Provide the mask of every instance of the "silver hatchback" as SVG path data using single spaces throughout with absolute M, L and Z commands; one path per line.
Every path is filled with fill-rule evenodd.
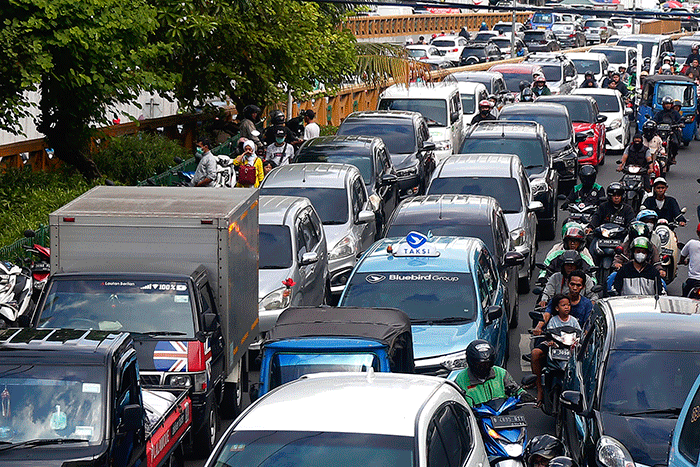
M 376 211 L 369 199 L 365 185 L 360 172 L 355 166 L 344 164 L 322 163 L 302 163 L 282 166 L 275 169 L 267 175 L 260 188 L 262 195 L 303 196 L 310 200 L 322 221 L 329 253 L 330 287 L 333 295 L 340 295 L 357 260 L 358 255 L 366 250 L 374 241 L 376 230 Z
M 259 326 L 261 332 L 267 332 L 273 327 L 282 311 L 291 306 L 316 306 L 325 303 L 330 295 L 330 280 L 326 236 L 318 214 L 307 198 L 286 196 L 260 196 L 259 203 Z

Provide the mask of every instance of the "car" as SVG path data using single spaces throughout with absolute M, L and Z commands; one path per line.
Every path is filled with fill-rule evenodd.
M 513 31 L 513 22 L 500 21 L 493 26 L 492 30 L 498 32 L 499 35 L 510 35 Z M 525 26 L 519 22 L 515 22 L 515 37 L 522 39 L 524 35 L 524 31 L 526 30 Z
M 256 465 L 262 467 L 289 465 L 304 467 L 327 465 L 343 465 L 357 460 L 371 466 L 414 466 L 418 467 L 458 465 L 468 467 L 488 466 L 488 459 L 475 418 L 457 385 L 444 379 L 427 376 L 373 372 L 368 373 L 339 373 L 308 375 L 280 387 L 257 400 L 227 429 L 205 467 Z
M 669 456 L 667 465 L 670 467 L 696 467 L 700 451 L 700 432 L 697 421 L 698 411 L 700 404 L 700 375 L 693 385 L 686 399 L 672 433 Z
M 585 134 L 587 139 L 578 142 L 579 153 L 579 165 L 589 164 L 594 165 L 603 165 L 605 160 L 606 136 L 605 122 L 607 117 L 600 114 L 596 101 L 590 96 L 572 94 L 561 96 L 539 96 L 535 102 L 546 102 L 564 105 L 567 109 L 572 122 L 575 134 Z
M 686 8 L 672 8 L 666 11 L 676 14 L 685 13 L 688 15 L 686 16 L 675 16 L 674 19 L 679 20 L 681 24 L 681 28 L 685 31 L 696 31 L 699 29 L 699 25 L 698 21 L 694 16 L 693 12 Z
M 452 73 L 450 76 L 459 83 L 464 82 L 471 82 L 483 84 L 490 95 L 496 96 L 497 102 L 497 107 L 501 107 L 503 104 L 504 98 L 508 91 L 502 74 L 497 72 L 485 71 L 464 71 Z
M 259 329 L 261 333 L 269 331 L 274 325 L 280 313 L 290 306 L 312 306 L 324 304 L 330 299 L 331 288 L 326 238 L 321 220 L 310 201 L 306 198 L 291 196 L 260 196 L 259 201 L 259 279 L 258 284 L 259 308 Z M 288 286 L 283 284 L 291 278 L 294 285 Z
M 431 40 L 430 45 L 436 47 L 440 52 L 444 52 L 444 57 L 454 63 L 459 63 L 463 48 L 468 45 L 467 39 L 461 36 L 446 35 L 442 36 L 438 36 Z
M 466 46 L 462 49 L 459 64 L 462 66 L 501 60 L 502 58 L 502 53 L 498 46 L 493 41 L 489 41 L 484 43 L 473 43 Z
M 608 39 L 605 43 L 609 45 L 614 46 L 619 42 L 620 38 L 620 36 L 612 36 L 608 38 Z
M 567 57 L 573 62 L 578 74 L 577 83 L 579 87 L 585 79 L 585 73 L 589 71 L 593 73 L 597 86 L 601 87 L 603 81 L 607 74 L 609 63 L 606 55 L 601 53 L 580 52 L 582 53 L 568 53 Z
M 346 117 L 338 128 L 337 135 L 360 135 L 378 137 L 382 138 L 390 155 L 398 180 L 399 194 L 400 198 L 425 192 L 425 188 L 435 167 L 434 149 L 436 145 L 432 142 L 426 120 L 419 112 L 382 111 L 363 111 L 352 113 Z
M 493 345 L 496 353 L 496 365 L 503 366 L 507 360 L 509 323 L 505 310 L 506 285 L 498 272 L 495 260 L 484 243 L 476 238 L 448 236 L 429 236 L 421 232 L 412 232 L 403 238 L 385 238 L 375 243 L 358 262 L 339 301 L 339 306 L 398 308 L 411 318 L 416 373 L 445 377 L 464 366 L 465 347 L 475 339 L 485 339 Z M 507 257 L 508 265 L 521 264 L 524 258 L 516 252 L 508 252 Z
M 676 61 L 681 65 L 685 64 L 687 57 L 691 54 L 693 45 L 700 45 L 700 41 L 696 37 L 694 41 L 688 40 L 676 40 L 672 41 L 674 49 L 674 53 L 676 54 Z
M 293 159 L 293 163 L 337 163 L 354 165 L 360 170 L 370 198 L 378 207 L 377 230 L 381 231 L 386 220 L 391 214 L 399 201 L 399 193 L 398 178 L 385 144 L 381 138 L 350 135 L 342 136 L 321 136 L 308 140 L 300 147 Z
M 570 22 L 562 22 L 560 23 L 555 23 L 552 27 L 552 31 L 562 47 L 570 47 L 575 48 L 584 47 L 586 44 L 586 39 L 582 28 L 578 23 Z
M 574 460 L 583 465 L 611 465 L 601 461 L 604 457 L 617 465 L 653 466 L 666 463 L 670 436 L 687 395 L 700 371 L 700 310 L 698 301 L 686 298 L 666 296 L 626 296 L 603 299 L 597 302 L 589 318 L 580 345 L 574 347 L 564 378 L 561 397 L 560 425 L 563 429 L 563 438 Z
M 588 52 L 598 54 L 605 54 L 608 60 L 609 66 L 614 66 L 617 70 L 621 66 L 625 66 L 630 72 L 633 66 L 636 62 L 637 52 L 635 48 L 623 46 L 613 46 L 599 46 L 591 47 Z
M 618 35 L 613 22 L 609 19 L 597 18 L 592 18 L 584 21 L 583 28 L 588 44 L 601 44 L 607 41 L 612 36 Z
M 480 31 L 472 38 L 471 43 L 485 43 L 499 36 L 501 34 L 497 31 Z
M 461 99 L 456 81 L 450 80 L 445 80 L 440 83 L 420 84 L 412 83 L 407 87 L 403 85 L 392 85 L 381 93 L 377 105 L 378 110 L 388 110 L 411 111 L 419 112 L 426 118 L 431 137 L 436 146 L 434 153 L 436 161 L 453 154 L 455 149 L 459 147 L 463 138 L 465 125 L 461 105 Z
M 534 122 L 483 121 L 470 129 L 460 150 L 460 154 L 506 154 L 513 153 L 518 155 L 529 177 L 534 200 L 542 203 L 545 208 L 537 212 L 539 234 L 546 239 L 553 239 L 555 235 L 558 215 L 556 190 L 558 186 L 558 172 L 554 168 L 548 139 L 544 128 L 541 124 Z
M 634 34 L 623 37 L 617 42 L 616 46 L 630 47 L 636 49 L 638 45 L 642 45 L 642 55 L 641 59 L 651 59 L 652 55 L 653 47 L 656 46 L 656 55 L 654 58 L 658 61 L 664 53 L 674 51 L 672 42 L 669 36 L 658 34 Z M 609 59 L 612 64 L 613 60 Z
M 565 194 L 575 185 L 579 168 L 578 158 L 577 143 L 572 124 L 567 108 L 561 104 L 541 102 L 535 103 L 522 103 L 512 104 L 504 107 L 499 115 L 499 120 L 512 121 L 534 121 L 540 123 L 546 131 L 554 166 L 558 173 L 558 192 Z
M 489 196 L 447 194 L 415 197 L 402 202 L 389 220 L 384 237 L 404 237 L 413 231 L 430 233 L 437 236 L 458 236 L 479 238 L 485 243 L 495 260 L 497 268 L 507 286 L 506 311 L 511 327 L 516 327 L 518 320 L 518 268 L 505 265 L 505 256 L 510 251 L 518 251 L 527 258 L 530 253 L 529 244 L 525 244 L 527 233 L 515 228 L 513 234 L 508 235 L 508 223 L 497 200 Z M 533 215 L 532 233 L 534 238 L 536 220 Z M 448 160 L 461 157 L 452 155 Z
M 621 94 L 617 90 L 601 88 L 579 88 L 572 93 L 575 95 L 583 95 L 593 97 L 596 101 L 600 114 L 605 116 L 606 151 L 613 151 L 620 153 L 626 148 L 629 142 L 630 125 L 629 116 L 632 110 L 627 107 L 622 100 Z
M 610 18 L 619 36 L 625 36 L 630 35 L 634 33 L 633 28 L 633 20 L 629 18 L 621 17 L 612 17 Z
M 530 52 L 552 52 L 560 50 L 561 48 L 553 32 L 550 30 L 525 30 L 523 39 Z
M 260 195 L 301 196 L 308 198 L 316 210 L 322 222 L 327 244 L 331 291 L 332 295 L 339 295 L 346 283 L 350 273 L 356 262 L 358 253 L 365 251 L 372 243 L 376 235 L 377 227 L 376 222 L 379 206 L 374 207 L 368 196 L 366 187 L 360 171 L 354 166 L 346 164 L 320 163 L 310 164 L 289 164 L 275 168 L 266 176 L 260 188 Z
M 518 269 L 518 290 L 524 292 L 529 288 L 529 280 L 534 267 L 537 248 L 537 223 L 536 212 L 543 207 L 534 200 L 528 177 L 518 156 L 510 154 L 474 154 L 453 156 L 445 161 L 437 168 L 429 189 L 429 195 L 452 194 L 475 195 L 487 195 L 495 198 L 503 210 L 509 235 L 515 250 L 526 258 L 526 262 Z M 518 316 L 511 315 L 511 324 Z M 482 239 L 489 246 L 488 239 Z
M 511 37 L 510 33 L 506 33 L 491 40 L 500 50 L 504 58 L 510 58 L 511 52 Z M 518 50 L 522 50 L 521 55 L 527 55 L 529 52 L 529 50 L 523 41 L 518 37 L 516 37 L 513 42 L 516 52 L 516 56 Z
M 465 82 L 458 82 L 458 84 L 462 101 L 462 109 L 466 124 L 471 124 L 472 119 L 479 113 L 478 103 L 483 100 L 488 99 L 489 95 L 485 86 L 481 83 Z
M 516 100 L 520 94 L 520 82 L 526 82 L 529 87 L 533 80 L 534 74 L 543 74 L 542 67 L 536 64 L 520 62 L 522 63 L 507 63 L 497 64 L 489 68 L 488 72 L 499 72 L 502 76 L 509 94 L 508 96 L 511 101 Z
M 418 45 L 411 45 L 405 46 L 409 57 L 420 62 L 438 66 L 439 67 L 447 67 L 455 65 L 452 61 L 446 58 L 444 53 L 439 50 L 434 46 L 425 44 Z
M 563 21 L 561 15 L 557 13 L 545 12 L 536 12 L 530 20 L 530 25 L 532 29 L 539 30 L 543 29 L 546 30 L 551 30 L 554 23 Z
M 578 87 L 578 74 L 575 66 L 571 60 L 565 55 L 560 53 L 534 53 L 525 58 L 525 63 L 537 64 L 541 67 L 547 81 L 547 85 L 553 94 L 568 94 Z

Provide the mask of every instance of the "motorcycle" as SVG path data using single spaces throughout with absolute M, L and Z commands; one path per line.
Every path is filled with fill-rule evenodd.
M 682 248 L 678 243 L 674 230 L 679 224 L 676 222 L 669 223 L 666 219 L 659 219 L 654 231 L 658 235 L 660 242 L 659 255 L 662 266 L 666 272 L 665 282 L 668 284 L 674 280 L 677 274 L 677 268 L 680 257 L 680 252 Z M 686 208 L 681 209 L 681 215 L 686 212 Z
M 231 188 L 235 187 L 236 181 L 236 176 L 233 163 L 233 158 L 226 155 L 217 155 L 217 167 L 215 185 L 216 187 Z
M 527 424 L 524 415 L 515 415 L 509 413 L 523 405 L 519 396 L 511 396 L 506 399 L 500 398 L 475 406 L 472 410 L 476 418 L 491 466 L 512 467 L 524 467 L 523 453 L 527 442 Z
M 596 278 L 598 284 L 605 284 L 609 275 L 612 271 L 612 263 L 616 252 L 616 248 L 621 246 L 627 234 L 627 229 L 623 226 L 613 223 L 607 223 L 601 225 L 594 229 L 592 239 L 589 250 L 593 258 L 594 264 L 597 264 Z
M 0 261 L 0 324 L 8 326 L 28 325 L 28 316 L 31 311 L 31 302 L 33 286 L 31 274 L 27 268 L 23 268 L 12 263 L 4 261 Z
M 672 141 L 677 130 L 684 127 L 683 123 L 676 124 L 664 123 L 660 123 L 657 127 L 657 133 L 660 137 L 662 141 L 662 144 L 666 150 L 666 154 L 669 155 L 672 148 Z M 667 161 L 666 168 L 666 172 L 670 170 L 670 165 Z
M 630 205 L 636 213 L 639 209 L 645 193 L 643 178 L 648 176 L 646 169 L 643 167 L 635 165 L 628 165 L 623 168 L 623 175 L 620 181 L 620 183 L 625 191 L 625 193 L 623 201 Z M 616 163 L 621 163 L 621 160 Z
M 45 285 L 50 274 L 50 249 L 38 244 L 33 244 L 32 246 L 24 245 L 23 248 L 30 258 L 25 258 L 24 262 L 31 273 L 33 285 L 32 290 L 32 303 L 36 304 L 39 296 Z M 26 230 L 23 235 L 27 238 L 31 238 L 35 237 L 35 232 L 31 230 Z
M 597 205 L 582 203 L 575 203 L 570 203 L 561 205 L 561 210 L 567 210 L 570 214 L 564 222 L 564 224 L 571 222 L 576 222 L 585 226 L 589 224 L 593 215 L 597 209 Z

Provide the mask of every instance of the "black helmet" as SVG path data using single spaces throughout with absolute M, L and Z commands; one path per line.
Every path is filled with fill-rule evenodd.
M 642 237 L 651 238 L 651 231 L 648 225 L 644 222 L 635 220 L 635 221 L 631 222 L 629 227 L 631 227 L 629 231 L 630 239 L 633 239 L 642 236 Z
M 644 135 L 647 136 L 652 136 L 656 134 L 657 128 L 657 123 L 653 120 L 649 119 L 648 118 L 643 125 L 642 130 Z
M 522 91 L 530 86 L 530 83 L 524 80 L 521 80 L 519 83 L 519 90 Z
M 664 96 L 662 100 L 662 105 L 670 104 L 673 105 L 674 101 L 672 97 L 670 96 Z
M 279 110 L 273 110 L 270 115 L 271 121 L 273 125 L 281 125 L 285 123 L 285 116 L 283 112 Z
M 579 174 L 579 178 L 581 182 L 584 186 L 591 186 L 595 183 L 597 174 L 597 170 L 594 166 L 589 164 L 586 164 L 580 167 Z
M 532 102 L 533 100 L 533 94 L 531 88 L 527 88 L 522 91 L 521 100 L 521 101 L 526 102 Z
M 582 264 L 582 260 L 580 255 L 578 251 L 574 250 L 566 250 L 561 254 L 562 270 L 564 265 L 571 264 L 575 265 L 576 269 L 580 269 Z
M 550 460 L 548 467 L 578 467 L 577 463 L 569 457 L 565 456 L 559 456 Z
M 529 467 L 534 467 L 534 457 L 538 456 L 550 461 L 554 458 L 565 455 L 565 448 L 562 442 L 557 438 L 548 434 L 536 436 L 529 441 L 524 451 L 524 457 L 528 466 Z
M 584 75 L 586 79 L 587 78 L 591 78 L 595 75 L 594 74 L 593 72 L 589 70 L 590 71 L 586 71 Z
M 493 347 L 487 340 L 478 339 L 471 342 L 466 349 L 466 359 L 468 367 L 474 375 L 482 379 L 488 376 L 495 362 L 496 353 Z
M 254 105 L 247 105 L 243 110 L 243 114 L 244 118 L 251 119 L 252 119 L 252 115 L 255 113 L 260 114 L 261 110 L 258 106 Z
M 624 195 L 624 190 L 622 186 L 619 182 L 613 182 L 608 186 L 607 191 L 608 199 L 612 199 L 610 198 L 614 195 L 612 194 L 620 195 L 620 196 Z

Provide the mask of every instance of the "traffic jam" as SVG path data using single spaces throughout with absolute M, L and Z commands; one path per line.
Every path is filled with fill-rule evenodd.
M 248 169 L 227 167 L 228 179 L 253 188 L 224 188 L 97 186 L 50 214 L 50 249 L 35 244 L 31 252 L 41 259 L 32 287 L 9 275 L 0 278 L 19 297 L 0 306 L 0 465 L 113 466 L 369 466 L 634 467 L 696 467 L 700 453 L 700 226 L 692 231 L 697 206 L 696 163 L 700 32 L 692 16 L 682 35 L 639 34 L 633 18 L 555 13 L 540 10 L 526 24 L 501 22 L 490 29 L 417 38 L 405 46 L 410 57 L 436 69 L 498 61 L 485 71 L 455 71 L 440 82 L 389 86 L 378 98 L 376 110 L 351 112 L 332 135 L 294 134 L 280 111 L 270 119 L 268 156 L 251 140 L 242 141 L 243 158 L 262 152 L 264 178 L 247 183 Z M 314 112 L 304 112 L 307 129 L 314 125 Z M 205 159 L 212 143 L 200 140 Z M 242 113 L 258 117 L 259 108 L 247 108 Z M 509 53 L 523 61 L 503 63 Z

